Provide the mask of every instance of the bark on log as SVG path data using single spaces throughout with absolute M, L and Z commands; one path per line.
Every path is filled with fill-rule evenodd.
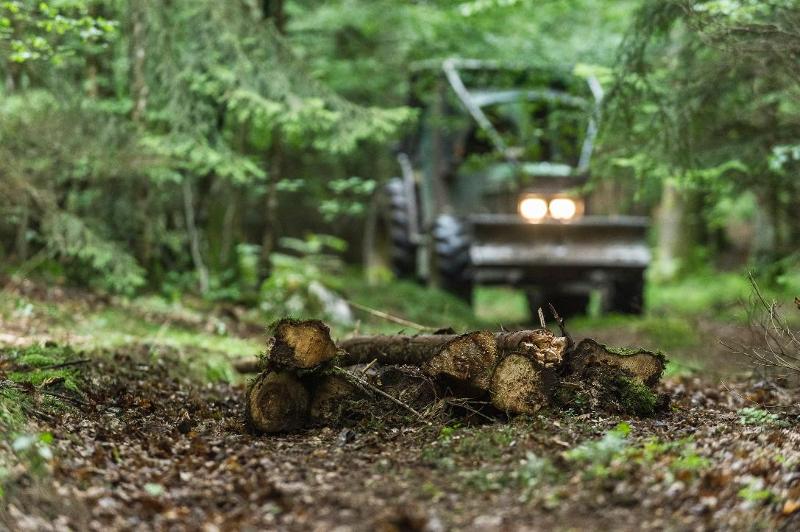
M 270 367 L 282 369 L 312 369 L 334 359 L 337 353 L 336 346 L 330 336 L 330 330 L 323 322 L 316 320 L 307 320 L 303 321 L 288 319 L 282 319 L 272 326 L 273 339 L 268 358 L 268 363 Z
M 556 382 L 555 371 L 523 354 L 513 353 L 503 358 L 495 370 L 492 378 L 490 392 L 492 405 L 509 414 L 533 414 L 537 412 L 548 403 Z
M 584 339 L 568 355 L 565 361 L 565 371 L 570 374 L 581 374 L 587 367 L 602 365 L 617 368 L 646 385 L 651 387 L 657 384 L 666 366 L 666 358 L 661 354 L 652 352 L 642 349 L 630 349 L 610 348 L 591 339 Z
M 457 335 L 420 335 L 414 336 L 393 335 L 389 336 L 372 336 L 356 337 L 340 342 L 339 346 L 344 352 L 342 365 L 352 365 L 369 362 L 376 359 L 382 364 L 413 365 L 420 366 L 434 358 L 446 345 L 461 337 Z M 521 331 L 493 333 L 485 331 L 485 334 L 494 336 L 498 354 L 504 354 L 515 352 L 527 355 L 549 365 L 556 365 L 560 363 L 567 346 L 567 338 L 558 337 L 545 328 Z
M 310 397 L 307 389 L 303 383 L 289 373 L 269 371 L 259 374 L 248 388 L 245 403 L 245 419 L 248 426 L 257 433 L 275 433 L 293 430 L 304 426 L 308 418 Z

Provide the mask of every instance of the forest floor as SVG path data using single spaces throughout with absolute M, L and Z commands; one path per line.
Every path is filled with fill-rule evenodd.
M 747 328 L 740 322 L 699 315 L 686 322 L 664 318 L 576 320 L 572 333 L 616 344 L 668 344 L 673 360 L 661 388 L 673 398 L 670 412 L 642 420 L 599 413 L 543 412 L 536 416 L 471 424 L 457 417 L 432 427 L 413 420 L 389 426 L 377 415 L 345 427 L 310 429 L 293 435 L 252 436 L 241 423 L 245 381 L 231 373 L 230 360 L 260 351 L 264 332 L 245 310 L 229 307 L 207 313 L 147 301 L 125 303 L 85 293 L 23 283 L 7 286 L 0 301 L 0 422 L 10 429 L 0 439 L 0 529 L 22 530 L 197 529 L 375 530 L 766 529 L 800 530 L 800 419 L 794 409 L 800 396 L 769 381 L 749 377 L 717 338 L 747 338 Z

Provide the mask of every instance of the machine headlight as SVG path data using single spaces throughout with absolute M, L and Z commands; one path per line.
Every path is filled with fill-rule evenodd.
M 578 205 L 574 200 L 567 198 L 555 198 L 550 201 L 549 206 L 549 212 L 554 219 L 563 220 L 568 220 L 574 218 L 578 211 Z
M 548 214 L 548 203 L 544 198 L 528 196 L 522 199 L 519 204 L 519 212 L 521 216 L 528 220 L 541 220 Z

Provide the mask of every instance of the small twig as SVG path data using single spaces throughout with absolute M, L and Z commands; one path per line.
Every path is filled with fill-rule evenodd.
M 538 310 L 538 315 L 540 323 L 540 325 L 542 329 L 546 328 L 546 323 L 544 315 L 544 313 L 541 307 L 539 307 Z
M 427 424 L 431 423 L 420 413 L 412 407 L 357 376 L 339 367 L 333 367 L 334 372 L 342 376 L 358 387 L 375 393 L 391 401 L 410 412 Z
M 370 307 L 348 300 L 346 300 L 349 305 L 353 307 L 383 319 L 402 325 L 420 330 L 433 331 L 437 330 L 436 328 L 430 327 L 416 323 Z
M 361 372 L 362 377 L 366 375 L 367 371 L 376 363 L 378 359 L 376 358 L 375 358 L 365 366 Z
M 560 316 L 556 309 L 552 303 L 548 302 L 549 308 L 553 316 L 556 321 L 561 332 L 562 336 L 566 337 L 568 341 L 568 347 L 574 346 L 574 341 L 569 333 L 566 328 L 566 324 L 564 318 Z

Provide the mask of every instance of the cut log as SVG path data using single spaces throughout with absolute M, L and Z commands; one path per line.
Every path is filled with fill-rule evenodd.
M 490 389 L 492 406 L 509 414 L 533 414 L 539 411 L 543 406 L 547 405 L 555 385 L 555 372 L 529 357 L 523 354 L 512 353 L 504 358 L 498 365 L 493 375 Z
M 293 430 L 304 426 L 308 418 L 310 397 L 307 389 L 303 383 L 289 373 L 269 371 L 259 374 L 248 388 L 245 403 L 245 421 L 253 431 L 260 433 L 275 433 Z
M 666 366 L 666 358 L 661 354 L 642 349 L 620 348 L 610 348 L 591 339 L 584 339 L 567 356 L 565 362 L 565 371 L 570 374 L 582 374 L 588 367 L 597 366 L 610 366 L 622 370 L 631 377 L 648 386 L 652 387 L 658 382 Z
M 310 407 L 310 416 L 313 421 L 320 423 L 333 423 L 338 422 L 345 412 L 346 408 L 346 401 L 359 395 L 359 390 L 342 376 L 335 375 L 324 375 L 317 380 L 313 389 Z
M 269 352 L 268 363 L 271 368 L 284 369 L 311 369 L 319 366 L 334 359 L 337 352 L 336 347 L 330 336 L 330 330 L 323 322 L 316 320 L 300 320 L 284 319 L 279 321 L 272 326 L 273 339 Z
M 448 344 L 464 336 L 444 334 L 411 336 L 401 335 L 356 337 L 340 342 L 339 347 L 344 351 L 342 365 L 352 365 L 369 362 L 376 359 L 381 364 L 415 365 L 420 366 L 431 360 L 435 356 Z M 523 353 L 545 364 L 559 365 L 567 346 L 567 338 L 558 337 L 545 328 L 512 332 L 486 333 L 494 335 L 498 354 Z M 476 348 L 480 348 L 481 343 L 472 342 Z
M 422 371 L 427 375 L 465 394 L 474 395 L 488 391 L 491 383 L 491 378 L 498 361 L 498 349 L 494 334 L 487 331 L 478 331 L 458 336 L 448 342 L 429 360 L 422 365 Z
M 341 363 L 345 366 L 368 363 L 374 360 L 383 365 L 421 365 L 429 360 L 441 350 L 441 348 L 457 336 L 444 334 L 442 335 L 418 335 L 414 336 L 402 335 L 383 335 L 354 337 L 340 342 L 339 347 L 344 351 Z

